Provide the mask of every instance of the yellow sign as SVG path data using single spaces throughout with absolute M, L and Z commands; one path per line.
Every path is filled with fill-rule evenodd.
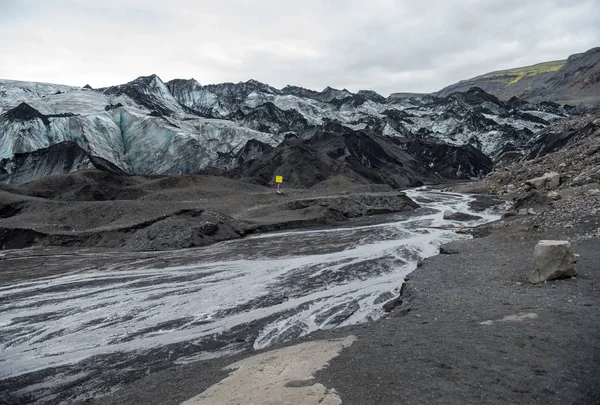
M 283 176 L 276 176 L 276 183 L 282 183 L 283 181 Z

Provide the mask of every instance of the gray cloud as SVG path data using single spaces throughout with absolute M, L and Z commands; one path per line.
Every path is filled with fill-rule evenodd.
M 154 0 L 45 0 L 3 0 L 0 4 L 0 51 L 3 62 L 0 66 L 0 77 L 5 78 L 82 85 L 88 83 L 95 87 L 126 82 L 140 75 L 157 73 L 165 80 L 194 77 L 202 83 L 256 79 L 278 87 L 292 84 L 320 90 L 328 85 L 354 91 L 365 88 L 387 94 L 398 91 L 431 92 L 461 79 L 495 70 L 557 59 L 600 45 L 599 4 L 597 0 L 568 1 L 564 0 L 469 0 L 460 1 L 424 0 L 415 1 L 373 0 L 369 1 L 317 0 L 294 1 L 266 0 L 255 2 L 240 0 L 201 1 L 185 0 L 158 1 Z

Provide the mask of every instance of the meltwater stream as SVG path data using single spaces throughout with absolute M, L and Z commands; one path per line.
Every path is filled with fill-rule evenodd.
M 415 268 L 419 259 L 437 254 L 439 244 L 465 237 L 450 231 L 429 227 L 457 224 L 443 219 L 444 209 L 469 212 L 469 196 L 420 189 L 408 191 L 408 195 L 423 206 L 416 214 L 391 216 L 392 222 L 374 225 L 266 234 L 200 248 L 172 252 L 129 254 L 126 261 L 115 252 L 111 259 L 94 269 L 94 256 L 90 255 L 88 268 L 84 271 L 66 255 L 63 260 L 70 273 L 43 279 L 0 287 L 0 380 L 50 368 L 71 364 L 100 355 L 115 353 L 140 353 L 159 347 L 185 342 L 202 347 L 202 342 L 209 342 L 250 324 L 255 325 L 251 343 L 256 349 L 304 335 L 321 328 L 333 328 L 379 318 L 383 315 L 382 304 L 397 295 L 404 277 Z M 460 225 L 475 225 L 498 219 L 495 215 L 479 212 L 480 219 Z M 182 357 L 177 361 L 193 361 Z

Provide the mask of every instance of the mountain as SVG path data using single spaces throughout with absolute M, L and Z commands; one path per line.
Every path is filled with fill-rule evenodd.
M 534 102 L 547 101 L 585 105 L 596 104 L 600 103 L 600 46 L 583 53 L 571 55 L 568 59 L 541 63 L 529 66 L 492 72 L 459 82 L 446 87 L 433 95 L 444 97 L 456 92 L 463 92 L 472 87 L 478 87 L 502 100 L 508 100 L 513 97 Z
M 319 92 L 294 86 L 279 89 L 257 81 L 203 85 L 193 79 L 176 79 L 165 83 L 156 75 L 140 77 L 124 84 L 97 89 L 4 80 L 0 81 L 0 169 L 5 173 L 23 173 L 34 158 L 48 166 L 34 170 L 38 177 L 46 173 L 58 173 L 60 166 L 34 152 L 65 142 L 76 144 L 86 155 L 81 162 L 106 161 L 116 170 L 129 174 L 182 174 L 213 170 L 231 172 L 261 157 L 283 153 L 291 138 L 303 141 L 293 147 L 301 155 L 302 148 L 310 148 L 310 155 L 319 161 L 318 167 L 339 167 L 340 160 L 321 150 L 323 133 L 336 139 L 364 138 L 360 145 L 379 145 L 390 155 L 389 164 L 397 165 L 407 173 L 379 171 L 368 175 L 349 158 L 343 160 L 343 166 L 363 179 L 387 183 L 386 177 L 404 176 L 402 181 L 390 181 L 395 184 L 412 184 L 441 175 L 452 177 L 459 172 L 464 178 L 485 173 L 489 165 L 482 166 L 465 160 L 481 161 L 481 156 L 474 154 L 473 149 L 493 160 L 501 159 L 509 144 L 511 153 L 524 155 L 528 140 L 551 123 L 574 114 L 573 108 L 552 103 L 533 104 L 517 99 L 503 101 L 479 88 L 472 88 L 443 97 L 428 95 L 385 98 L 373 91 L 363 90 L 356 93 L 328 87 Z M 445 159 L 457 150 L 461 150 L 459 166 L 425 159 L 429 145 L 436 145 L 436 159 Z M 29 177 L 15 175 L 13 179 L 4 178 L 3 182 L 23 181 Z M 65 164 L 63 174 L 80 166 Z M 419 165 L 433 165 L 434 170 L 422 170 Z M 348 153 L 358 159 L 357 150 Z

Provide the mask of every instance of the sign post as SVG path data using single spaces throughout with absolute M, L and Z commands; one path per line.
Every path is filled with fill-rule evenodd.
M 276 176 L 275 180 L 277 184 L 277 193 L 280 194 L 280 185 L 283 181 L 283 176 L 276 175 Z

